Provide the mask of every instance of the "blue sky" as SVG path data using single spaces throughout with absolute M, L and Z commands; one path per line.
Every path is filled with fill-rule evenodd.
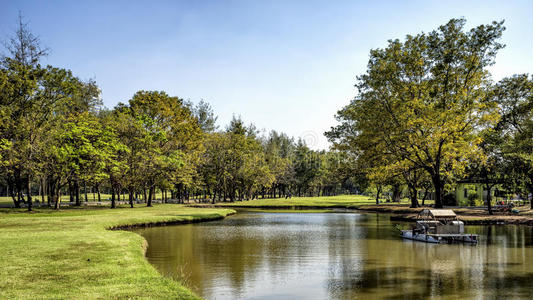
M 253 122 L 259 129 L 283 131 L 294 137 L 302 137 L 315 149 L 327 148 L 328 144 L 322 133 L 335 124 L 334 113 L 354 97 L 355 76 L 365 72 L 369 49 L 385 46 L 387 40 L 431 30 L 455 17 L 466 17 L 468 28 L 504 18 L 507 29 L 502 40 L 508 46 L 500 52 L 492 71 L 495 80 L 517 73 L 527 73 L 533 70 L 532 1 L 227 1 L 0 1 L 0 38 L 4 39 L 15 30 L 18 12 L 22 11 L 31 28 L 52 51 L 43 63 L 70 69 L 82 79 L 95 78 L 102 90 L 102 97 L 107 107 L 112 107 L 120 101 L 125 103 L 137 90 L 163 90 L 170 94 L 196 102 L 203 99 L 211 103 L 219 117 L 219 125 L 225 126 L 233 115 L 240 115 L 246 123 Z

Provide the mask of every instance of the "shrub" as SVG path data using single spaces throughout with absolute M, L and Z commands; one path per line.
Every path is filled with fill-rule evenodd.
M 478 200 L 478 196 L 476 191 L 474 190 L 469 190 L 468 193 L 467 197 L 469 202 L 469 206 L 475 206 L 476 204 L 476 200 Z

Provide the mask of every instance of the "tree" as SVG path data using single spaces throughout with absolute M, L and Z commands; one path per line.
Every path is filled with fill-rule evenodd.
M 271 194 L 275 197 L 277 188 L 279 196 L 286 195 L 291 185 L 294 185 L 294 171 L 291 164 L 291 156 L 293 155 L 294 147 L 294 141 L 286 135 L 275 131 L 271 131 L 268 137 L 263 140 L 263 145 L 266 162 L 270 171 L 274 177 Z
M 191 112 L 178 97 L 172 97 L 163 92 L 151 91 L 138 91 L 129 102 L 129 106 L 124 108 L 140 125 L 142 129 L 142 143 L 144 144 L 142 164 L 139 169 L 143 172 L 144 183 L 149 191 L 147 206 L 151 206 L 156 187 L 169 178 L 178 179 L 177 186 L 182 186 L 191 181 L 186 176 L 176 177 L 177 173 L 182 171 L 186 163 L 196 165 L 199 160 L 199 153 L 203 152 L 202 140 L 203 134 L 196 119 Z
M 35 170 L 35 144 L 39 137 L 39 127 L 46 119 L 49 110 L 48 103 L 38 96 L 39 83 L 46 71 L 39 66 L 39 59 L 47 55 L 48 50 L 40 45 L 39 38 L 32 34 L 23 18 L 19 15 L 18 27 L 14 35 L 5 42 L 5 47 L 10 56 L 2 56 L 0 67 L 1 71 L 0 114 L 2 121 L 0 128 L 0 138 L 9 142 L 4 144 L 4 155 L 6 161 L 3 167 L 8 178 L 8 183 L 11 187 L 12 196 L 15 207 L 20 207 L 20 202 L 27 202 L 28 210 L 32 210 L 31 185 L 31 178 Z M 24 199 L 23 190 L 27 191 L 28 202 Z
M 310 186 L 314 179 L 318 176 L 321 165 L 321 160 L 319 154 L 309 149 L 303 140 L 299 140 L 297 143 L 294 154 L 292 163 L 293 165 L 298 196 L 304 195 L 309 192 Z
M 88 113 L 77 115 L 69 115 L 62 117 L 56 119 L 46 138 L 42 155 L 41 167 L 41 171 L 47 175 L 51 189 L 50 193 L 56 209 L 60 209 L 60 190 L 71 180 L 75 178 L 82 178 L 90 173 L 94 176 L 105 176 L 104 171 L 107 163 L 114 158 L 113 146 L 116 140 L 113 134 L 109 131 L 104 130 L 96 118 Z
M 494 96 L 500 107 L 502 116 L 500 121 L 495 128 L 495 132 L 497 133 L 499 149 L 506 160 L 508 167 L 507 173 L 515 175 L 514 180 L 522 183 L 528 189 L 525 193 L 527 199 L 529 193 L 533 198 L 533 78 L 529 80 L 528 75 L 522 74 L 501 80 L 495 87 L 494 92 Z
M 196 118 L 198 121 L 198 123 L 203 132 L 210 133 L 215 131 L 219 127 L 215 124 L 218 118 L 215 114 L 210 104 L 202 99 L 196 106 L 191 102 L 186 102 L 185 104 Z
M 206 188 L 206 193 L 210 195 L 213 205 L 217 198 L 217 194 L 221 199 L 221 195 L 226 184 L 226 179 L 228 176 L 227 163 L 228 157 L 228 151 L 230 147 L 230 140 L 227 133 L 215 132 L 216 133 L 211 133 L 206 136 L 205 145 L 206 150 L 200 165 L 201 174 Z
M 41 58 L 48 55 L 49 49 L 41 45 L 40 38 L 32 33 L 29 28 L 29 24 L 25 22 L 21 13 L 19 13 L 18 24 L 15 34 L 4 43 L 6 49 L 9 53 L 11 57 L 4 57 L 3 60 L 12 60 L 25 67 L 37 67 Z
M 371 50 L 367 73 L 358 77 L 358 95 L 350 104 L 337 113 L 337 119 L 342 123 L 327 134 L 338 145 L 343 145 L 351 151 L 386 157 L 385 162 L 411 170 L 418 169 L 424 170 L 432 180 L 436 195 L 435 206 L 441 208 L 444 184 L 455 173 L 463 173 L 469 158 L 481 154 L 477 129 L 497 121 L 498 115 L 495 107 L 485 101 L 490 77 L 486 68 L 493 64 L 496 52 L 504 46 L 497 42 L 504 30 L 503 22 L 494 22 L 489 25 L 482 25 L 464 32 L 465 19 L 452 19 L 446 24 L 427 34 L 423 33 L 415 36 L 407 36 L 405 41 L 391 40 L 385 49 Z

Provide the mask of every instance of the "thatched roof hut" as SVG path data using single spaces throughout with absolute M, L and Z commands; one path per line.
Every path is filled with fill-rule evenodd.
M 418 215 L 418 219 L 431 220 L 440 221 L 455 220 L 457 219 L 457 215 L 455 214 L 453 210 L 447 209 L 423 209 Z

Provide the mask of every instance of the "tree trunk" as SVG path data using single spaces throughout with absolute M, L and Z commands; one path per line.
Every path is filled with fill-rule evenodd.
M 116 208 L 115 193 L 115 189 L 112 185 L 111 190 L 112 194 L 111 201 L 111 208 Z
M 418 192 L 414 186 L 410 186 L 412 187 L 409 187 L 410 194 L 411 206 L 409 207 L 414 208 L 415 208 L 419 207 L 418 198 Z
M 134 193 L 132 188 L 130 188 L 129 191 L 129 203 L 131 208 L 135 207 L 134 206 L 133 199 L 134 201 Z
M 86 181 L 84 181 L 84 190 L 85 198 L 85 202 L 88 202 L 88 198 L 87 189 Z
M 15 184 L 11 181 L 9 181 L 8 184 L 8 190 L 10 186 L 10 195 L 14 204 L 15 208 L 20 208 L 20 204 L 17 199 L 15 189 Z
M 55 210 L 59 210 L 60 209 L 60 205 L 61 199 L 60 190 L 59 186 L 53 186 L 56 185 L 52 183 L 51 186 L 51 192 L 55 205 Z
M 40 181 L 41 187 L 41 200 L 42 206 L 45 202 L 45 195 L 47 194 L 47 190 L 46 185 L 44 178 L 41 177 Z
M 398 184 L 394 185 L 393 186 L 393 190 L 392 201 L 395 202 L 400 202 L 400 198 L 401 190 L 400 185 L 396 185 Z
M 101 198 L 100 185 L 97 185 L 97 190 L 98 202 L 101 202 Z
M 425 188 L 424 195 L 422 201 L 422 206 L 426 205 L 425 204 L 425 200 L 427 199 L 428 194 L 428 190 L 426 189 Z
M 442 183 L 440 178 L 440 174 L 437 174 L 432 176 L 432 181 L 434 186 L 435 192 L 435 208 L 443 208 L 442 195 Z
M 78 180 L 77 179 L 74 183 L 74 190 L 75 196 L 76 206 L 81 206 L 80 197 L 80 189 Z
M 376 199 L 376 204 L 379 205 L 379 200 L 382 188 L 381 184 L 380 186 L 379 184 L 377 188 Z
M 24 202 L 22 196 L 22 191 L 19 189 L 18 188 L 17 195 L 17 201 L 19 204 L 19 206 L 21 202 Z
M 69 198 L 69 202 L 73 203 L 74 201 L 73 185 L 71 181 L 69 179 L 68 184 Z
M 53 199 L 54 203 L 54 208 L 55 210 L 59 210 L 60 208 L 60 195 L 53 195 L 54 201 Z
M 47 180 L 47 201 L 48 207 L 52 207 L 51 206 L 53 202 L 53 189 L 52 185 L 51 180 Z
M 32 211 L 33 207 L 33 203 L 31 193 L 31 184 L 29 176 L 26 179 L 26 185 L 28 193 L 27 195 L 28 199 L 27 204 L 28 211 Z
M 493 213 L 491 203 L 491 186 L 488 184 L 486 184 L 487 192 L 487 197 L 486 202 L 487 200 L 487 206 L 489 215 L 493 215 Z M 483 195 L 483 192 L 482 193 Z
M 150 187 L 149 190 L 148 200 L 147 203 L 147 207 L 152 207 L 152 200 L 154 192 L 154 187 Z

